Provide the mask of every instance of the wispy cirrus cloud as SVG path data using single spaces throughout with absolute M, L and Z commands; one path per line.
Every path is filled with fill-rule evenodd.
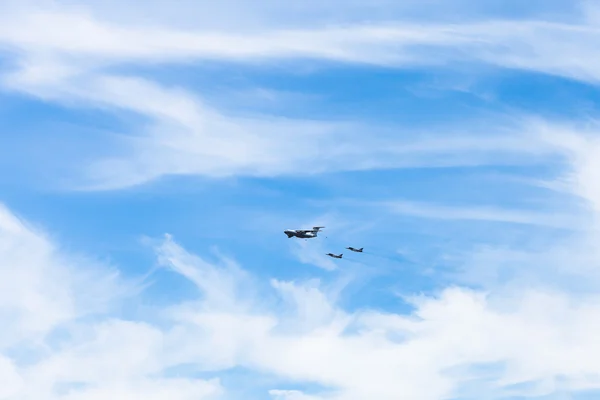
M 417 217 L 444 220 L 464 220 L 498 222 L 532 225 L 537 225 L 557 228 L 572 229 L 578 229 L 582 227 L 583 218 L 578 222 L 576 217 L 570 214 L 560 215 L 556 215 L 552 212 L 537 212 L 489 207 L 483 207 L 474 205 L 463 207 L 453 207 L 403 201 L 391 201 L 380 205 L 386 206 L 394 213 Z
M 370 127 L 370 141 L 357 144 L 367 127 L 353 121 L 331 122 L 281 119 L 263 115 L 253 118 L 239 118 L 213 108 L 199 95 L 180 88 L 167 87 L 155 80 L 111 72 L 113 67 L 162 63 L 186 64 L 214 60 L 255 64 L 286 59 L 309 59 L 396 67 L 441 66 L 470 62 L 549 73 L 594 82 L 599 68 L 589 56 L 598 37 L 596 27 L 585 20 L 559 22 L 498 20 L 449 24 L 436 22 L 414 24 L 389 22 L 368 24 L 355 22 L 335 26 L 285 29 L 268 26 L 250 31 L 223 30 L 215 27 L 181 29 L 165 24 L 124 24 L 122 20 L 95 12 L 95 8 L 61 8 L 46 4 L 39 7 L 28 5 L 8 7 L 0 31 L 0 41 L 10 56 L 10 67 L 3 76 L 3 88 L 36 96 L 45 100 L 71 106 L 130 112 L 150 119 L 133 138 L 127 136 L 106 146 L 117 147 L 125 156 L 103 157 L 83 173 L 78 186 L 99 189 L 121 188 L 146 182 L 165 175 L 203 175 L 221 177 L 236 175 L 268 176 L 401 167 L 405 166 L 476 165 L 488 163 L 529 161 L 531 155 L 546 154 L 543 142 L 519 135 L 469 133 L 458 136 L 441 132 L 428 140 L 400 139 L 387 128 Z M 506 157 L 514 149 L 515 156 Z M 565 56 L 556 58 L 556 51 Z
M 191 60 L 216 59 L 239 61 L 250 61 L 289 58 L 310 58 L 393 66 L 428 65 L 443 65 L 455 61 L 469 61 L 489 63 L 505 67 L 528 69 L 586 80 L 597 81 L 597 65 L 586 57 L 598 39 L 598 30 L 584 16 L 593 16 L 595 8 L 590 6 L 583 10 L 581 19 L 562 22 L 548 22 L 532 18 L 528 20 L 497 20 L 449 24 L 435 23 L 379 22 L 375 24 L 339 22 L 339 27 L 281 30 L 263 25 L 262 29 L 239 33 L 212 28 L 180 30 L 169 26 L 145 26 L 140 23 L 133 26 L 125 26 L 117 20 L 100 19 L 93 14 L 93 7 L 87 12 L 77 9 L 36 8 L 6 13 L 0 39 L 8 47 L 31 56 L 48 56 L 48 60 L 72 57 L 70 61 L 80 61 L 82 67 L 132 61 L 187 62 Z M 557 58 L 553 56 L 557 50 L 568 56 Z M 77 27 L 78 35 L 72 35 L 72 30 L 65 27 Z
M 115 145 L 125 156 L 108 158 L 92 163 L 84 178 L 83 187 L 94 189 L 115 189 L 143 183 L 164 175 L 176 174 L 187 175 L 195 174 L 216 177 L 243 176 L 309 175 L 323 172 L 352 171 L 381 168 L 395 168 L 419 166 L 435 166 L 478 165 L 490 163 L 528 163 L 555 151 L 530 135 L 516 135 L 501 129 L 485 138 L 479 137 L 476 132 L 445 137 L 443 131 L 420 138 L 399 137 L 389 128 L 370 129 L 374 134 L 366 143 L 362 135 L 366 127 L 356 122 L 337 122 L 284 119 L 266 116 L 262 118 L 243 118 L 226 116 L 203 103 L 201 99 L 181 89 L 163 87 L 147 80 L 124 77 L 97 76 L 89 81 L 65 81 L 42 90 L 41 95 L 57 101 L 69 103 L 77 99 L 92 106 L 125 110 L 150 118 L 152 125 L 134 137 L 123 136 Z M 23 82 L 20 90 L 27 90 L 27 83 Z M 521 153 L 529 154 L 528 158 L 518 157 Z

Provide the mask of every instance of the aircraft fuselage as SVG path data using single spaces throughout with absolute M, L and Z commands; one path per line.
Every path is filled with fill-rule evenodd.
M 289 230 L 285 230 L 284 232 L 288 237 L 289 238 L 294 237 L 307 239 L 308 238 L 312 238 L 317 237 L 317 233 L 312 231 L 305 232 L 301 231 Z

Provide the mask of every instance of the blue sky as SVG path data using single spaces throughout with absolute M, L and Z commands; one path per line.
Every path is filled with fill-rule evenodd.
M 600 256 L 597 246 L 600 205 L 600 141 L 598 135 L 600 8 L 591 1 L 474 1 L 308 0 L 281 4 L 271 1 L 176 2 L 149 1 L 142 15 L 136 2 L 107 0 L 83 2 L 8 1 L 0 7 L 0 274 L 0 382 L 0 399 L 93 400 L 102 398 L 187 399 L 360 400 L 589 399 L 600 394 L 600 325 Z M 287 239 L 282 230 L 326 225 L 317 239 Z M 346 246 L 365 247 L 363 255 L 346 251 Z M 326 257 L 326 252 L 345 253 L 341 261 Z

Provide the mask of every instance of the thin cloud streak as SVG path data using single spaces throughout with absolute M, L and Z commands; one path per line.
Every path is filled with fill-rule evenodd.
M 473 205 L 465 207 L 455 207 L 431 204 L 402 201 L 392 201 L 379 204 L 386 207 L 393 213 L 406 215 L 423 218 L 446 220 L 467 220 L 512 223 L 520 224 L 545 226 L 554 228 L 571 229 L 580 229 L 583 225 L 584 217 L 578 222 L 573 215 L 566 214 L 561 216 L 553 212 L 537 212 L 498 208 L 490 207 L 484 207 Z
M 9 48 L 35 60 L 43 54 L 59 59 L 65 56 L 63 64 L 78 64 L 83 67 L 94 67 L 125 62 L 185 62 L 213 59 L 241 62 L 288 58 L 309 58 L 354 63 L 401 67 L 422 65 L 445 66 L 452 62 L 482 62 L 504 67 L 536 71 L 592 82 L 598 82 L 599 60 L 590 56 L 600 38 L 600 32 L 593 23 L 564 23 L 529 20 L 524 21 L 496 20 L 458 24 L 411 23 L 406 21 L 381 23 L 375 25 L 359 24 L 335 27 L 257 32 L 226 33 L 218 31 L 181 31 L 174 28 L 160 27 L 128 26 L 114 22 L 96 19 L 92 13 L 47 11 L 42 9 L 35 12 L 6 13 L 0 31 L 0 40 Z M 78 35 L 73 35 L 73 27 L 77 28 Z M 563 57 L 555 57 L 558 51 Z M 592 15 L 591 9 L 585 13 Z

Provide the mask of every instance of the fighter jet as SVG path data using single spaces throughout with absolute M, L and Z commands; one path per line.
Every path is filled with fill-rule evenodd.
M 347 247 L 345 248 L 355 252 L 363 252 L 363 248 L 356 249 L 356 248 L 351 247 Z
M 336 255 L 331 253 L 329 253 L 325 254 L 331 257 L 341 259 L 343 255 L 343 254 Z
M 305 239 L 317 237 L 318 232 L 325 227 L 313 227 L 312 229 L 304 230 L 285 230 L 284 232 L 287 236 L 289 238 L 296 237 Z

